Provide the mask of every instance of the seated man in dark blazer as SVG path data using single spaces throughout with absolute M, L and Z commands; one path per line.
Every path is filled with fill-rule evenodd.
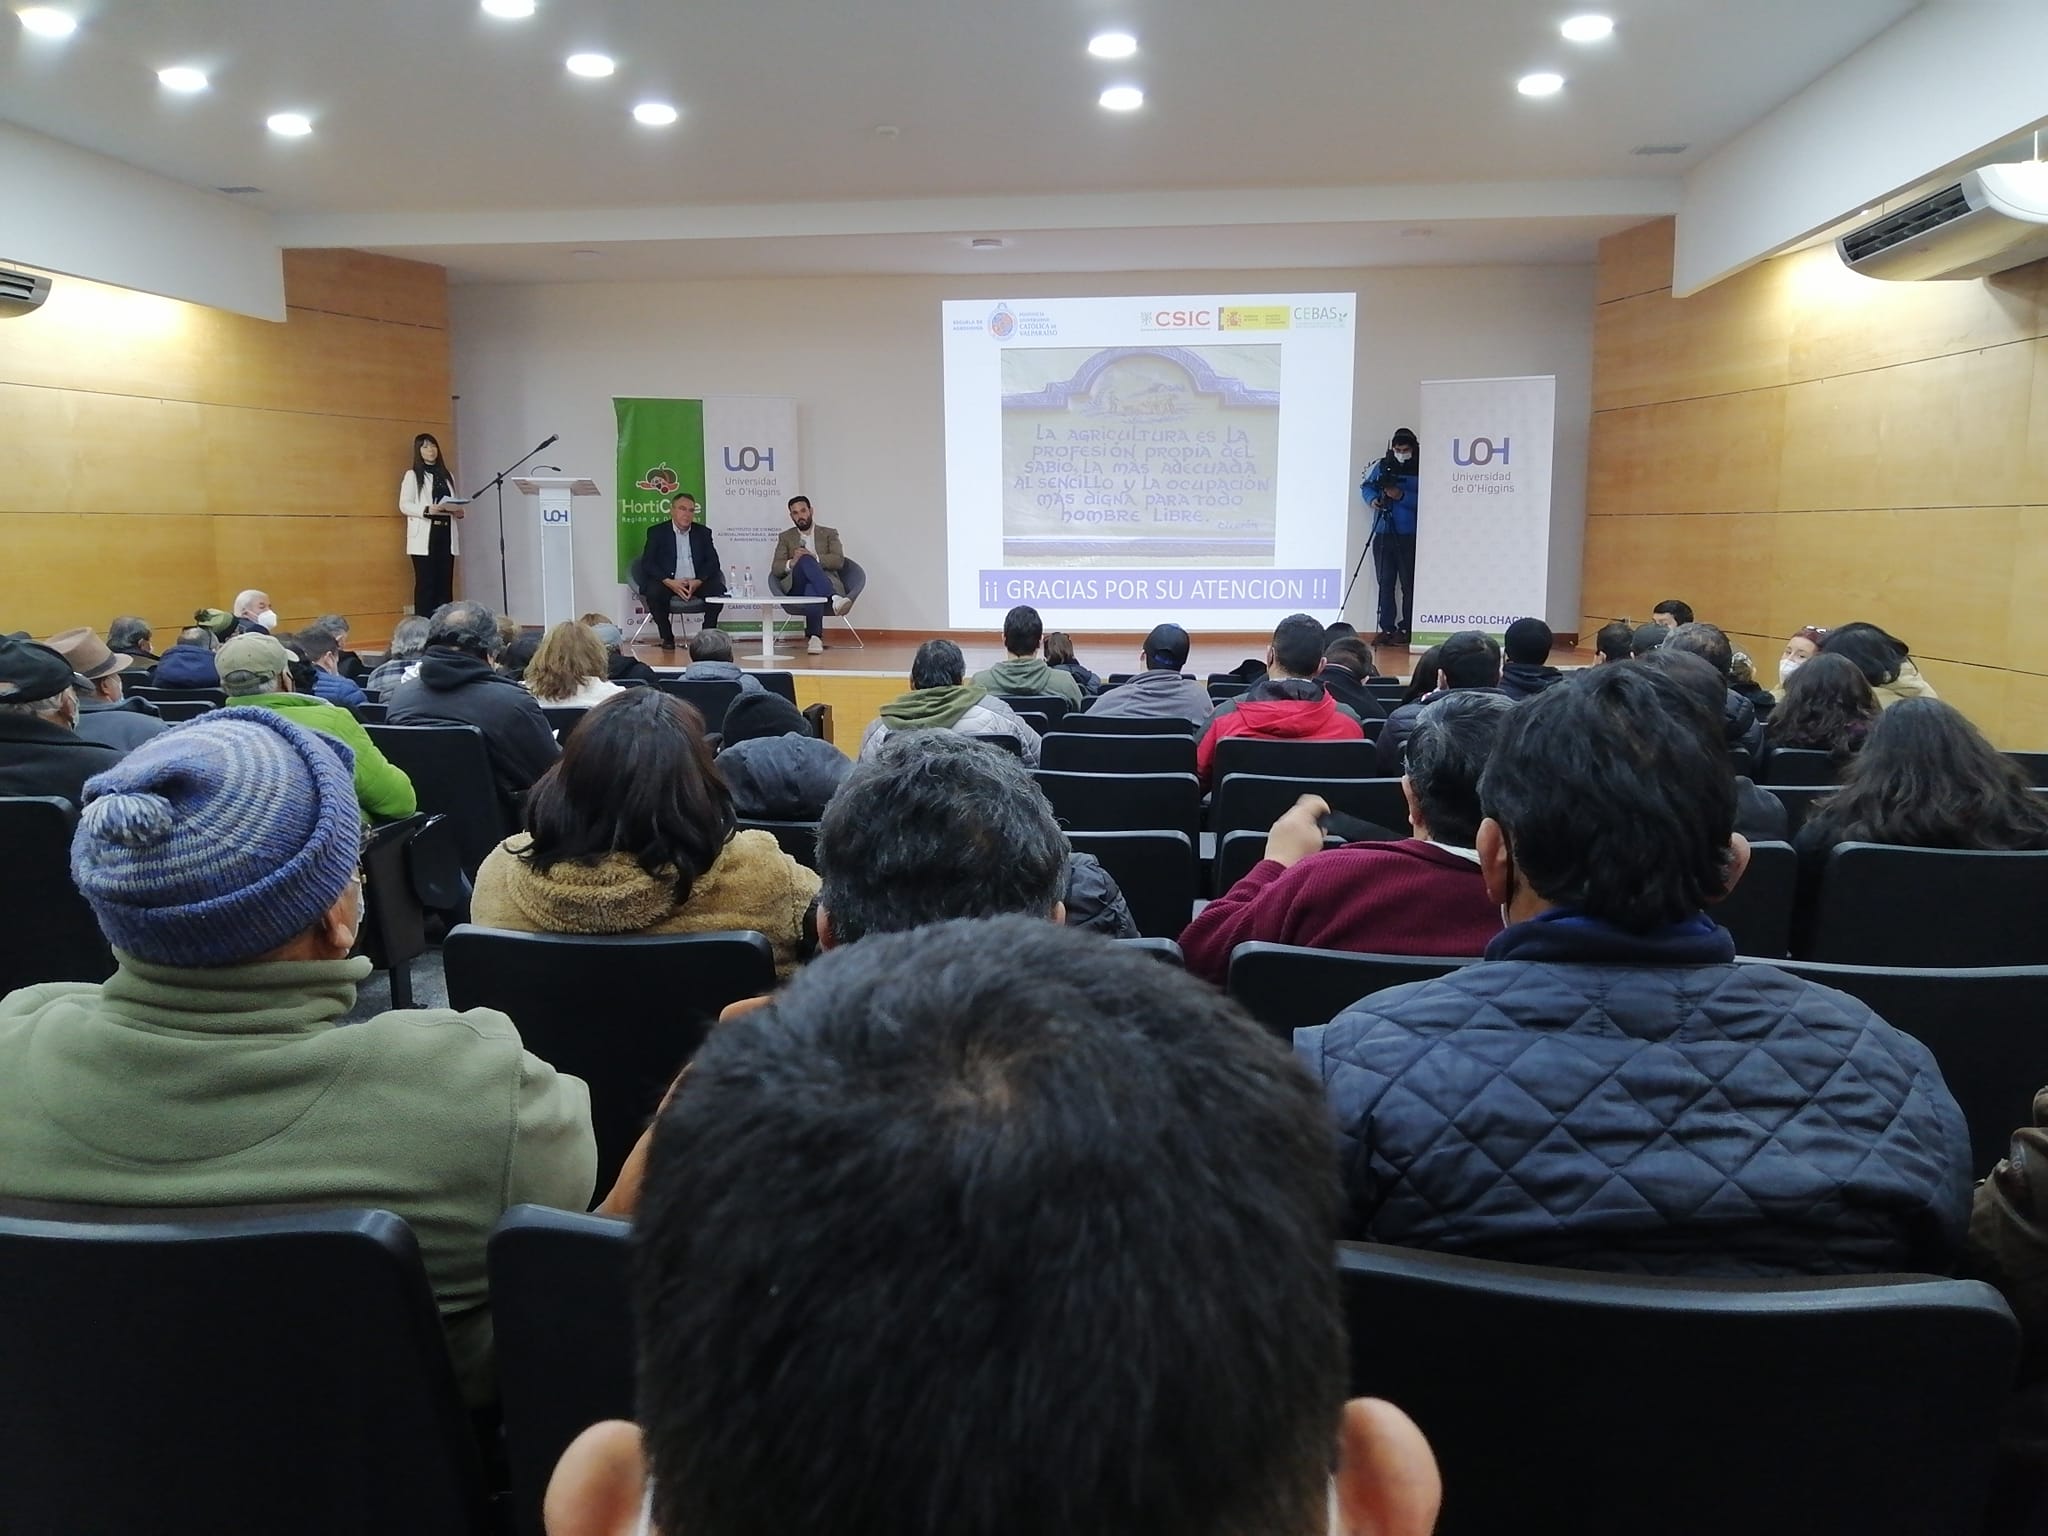
M 714 599 L 728 595 L 711 530 L 699 521 L 697 501 L 689 492 L 679 492 L 672 500 L 671 520 L 649 527 L 639 567 L 640 593 L 656 625 L 662 649 L 675 650 L 670 604 L 671 597 L 686 603 L 684 611 L 705 613 L 705 628 L 716 628 L 721 607 Z

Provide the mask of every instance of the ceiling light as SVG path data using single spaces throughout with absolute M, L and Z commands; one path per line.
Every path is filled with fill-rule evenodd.
M 522 19 L 532 16 L 535 10 L 535 0 L 481 0 L 481 8 L 486 14 L 503 19 Z
M 1137 52 L 1137 40 L 1131 34 L 1120 32 L 1106 32 L 1091 38 L 1087 46 L 1088 53 L 1099 59 L 1118 60 L 1130 58 Z
M 1001 237 L 972 237 L 966 243 L 970 250 L 981 252 L 1000 250 L 1007 246 L 1008 241 Z
M 301 113 L 276 113 L 267 118 L 266 124 L 270 131 L 279 135 L 289 137 L 305 136 L 312 132 L 312 124 L 309 118 Z
M 1105 109 L 1121 112 L 1133 111 L 1142 106 L 1144 99 L 1142 90 L 1134 86 L 1112 86 L 1101 93 L 1098 103 Z
M 1605 15 L 1588 13 L 1570 17 L 1562 23 L 1560 29 L 1564 38 L 1572 42 L 1587 43 L 1604 40 L 1612 34 L 1614 27 L 1613 19 Z
M 593 53 L 579 53 L 567 57 L 566 66 L 571 73 L 588 78 L 601 78 L 610 76 L 615 70 L 615 61 L 607 55 Z
M 210 82 L 205 73 L 199 69 L 188 66 L 171 66 L 158 71 L 157 77 L 163 86 L 174 91 L 190 93 L 206 90 Z
M 1522 76 L 1517 83 L 1517 89 L 1522 94 L 1533 97 L 1545 97 L 1559 93 L 1565 82 L 1561 75 L 1549 72 L 1538 72 Z
M 679 111 L 673 106 L 665 103 L 649 101 L 638 104 L 631 111 L 636 121 L 648 126 L 667 126 L 678 121 Z
M 18 15 L 22 25 L 30 32 L 42 37 L 61 38 L 71 35 L 77 28 L 77 20 L 68 13 L 51 7 L 35 6 L 18 11 Z

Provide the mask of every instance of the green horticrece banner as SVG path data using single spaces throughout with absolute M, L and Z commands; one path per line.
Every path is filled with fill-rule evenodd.
M 703 400 L 615 398 L 618 493 L 616 507 L 617 580 L 628 582 L 630 565 L 644 547 L 647 528 L 669 519 L 674 496 L 683 491 L 702 499 L 705 468 L 704 407 Z M 708 525 L 711 511 L 706 506 L 703 518 Z

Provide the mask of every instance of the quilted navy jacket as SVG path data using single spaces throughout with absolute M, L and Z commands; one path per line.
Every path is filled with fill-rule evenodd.
M 1951 1270 L 1961 1250 L 1969 1193 L 1969 1143 L 1963 1118 L 1928 1051 L 1849 996 L 1762 965 L 1735 965 L 1729 934 L 1703 917 L 1650 936 L 1634 936 L 1570 912 L 1554 911 L 1501 932 L 1482 962 L 1440 979 L 1374 993 L 1327 1025 L 1296 1032 L 1296 1051 L 1323 1083 L 1338 1122 L 1353 1237 L 1519 1262 L 1612 1271 L 1725 1277 Z

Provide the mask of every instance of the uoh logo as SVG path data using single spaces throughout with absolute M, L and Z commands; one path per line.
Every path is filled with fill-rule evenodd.
M 773 471 L 775 466 L 774 449 L 761 450 L 751 446 L 743 447 L 737 450 L 737 461 L 734 448 L 728 445 L 722 448 L 723 465 L 728 472 L 738 472 L 751 473 L 763 468 Z
M 1467 451 L 1461 439 L 1453 439 L 1452 460 L 1459 467 L 1471 467 L 1487 465 L 1497 459 L 1504 466 L 1509 466 L 1511 440 L 1504 436 L 1497 446 L 1488 437 L 1473 438 Z

